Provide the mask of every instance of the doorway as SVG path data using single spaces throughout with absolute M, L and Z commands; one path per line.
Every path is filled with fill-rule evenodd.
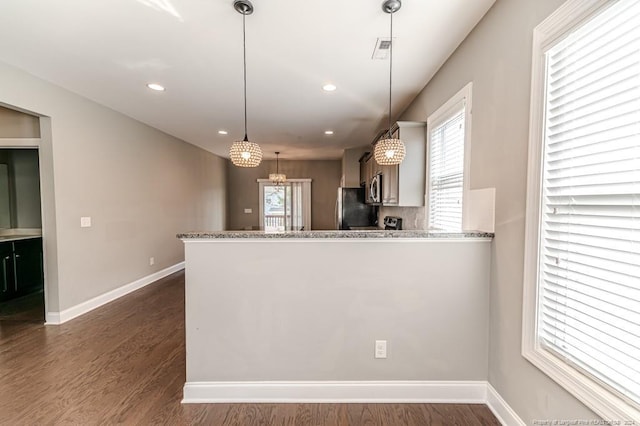
M 38 148 L 0 148 L 0 333 L 19 323 L 45 323 L 45 306 L 42 228 L 39 153 Z
M 267 180 L 259 179 L 260 229 L 269 232 L 277 232 L 311 230 L 311 179 L 291 179 L 284 183 L 277 184 Z

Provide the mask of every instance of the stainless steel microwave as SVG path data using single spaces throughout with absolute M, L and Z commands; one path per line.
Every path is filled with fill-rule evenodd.
M 372 178 L 369 184 L 369 199 L 370 203 L 379 204 L 382 200 L 382 174 L 375 174 Z

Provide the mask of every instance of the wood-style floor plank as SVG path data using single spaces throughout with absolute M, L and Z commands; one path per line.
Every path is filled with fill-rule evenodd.
M 354 426 L 375 425 L 496 425 L 500 424 L 485 405 L 438 404 L 180 404 L 185 378 L 184 315 L 184 273 L 180 272 L 60 326 L 47 326 L 31 322 L 0 323 L 0 425 L 210 425 Z

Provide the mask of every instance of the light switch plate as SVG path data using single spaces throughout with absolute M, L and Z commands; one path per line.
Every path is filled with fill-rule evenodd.
M 90 227 L 92 226 L 91 221 L 91 217 L 81 217 L 80 222 L 80 226 L 83 227 Z
M 244 211 L 245 214 L 250 214 L 252 213 L 252 209 L 250 208 L 245 208 Z

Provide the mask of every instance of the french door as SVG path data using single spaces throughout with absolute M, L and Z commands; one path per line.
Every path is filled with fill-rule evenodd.
M 275 184 L 268 180 L 260 179 L 258 181 L 260 186 L 259 195 L 261 229 L 268 232 L 275 232 L 311 230 L 311 213 L 310 209 L 311 191 L 311 179 L 293 179 L 281 184 Z

